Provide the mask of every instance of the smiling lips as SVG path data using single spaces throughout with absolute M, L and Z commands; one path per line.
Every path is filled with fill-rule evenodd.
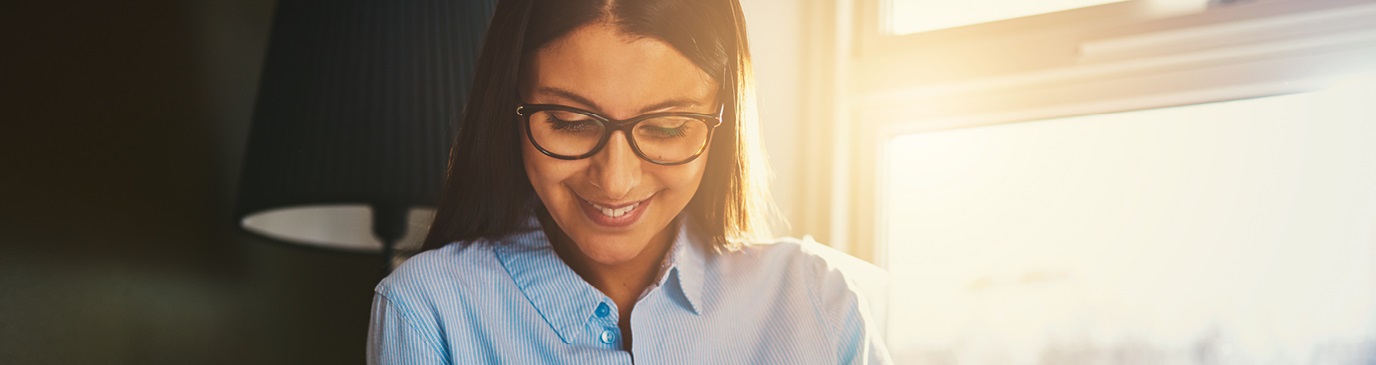
M 579 198 L 580 204 L 585 215 L 594 223 L 609 228 L 616 228 L 625 227 L 637 222 L 649 204 L 650 198 L 617 207 L 610 207 L 593 203 L 589 201 Z
M 615 218 L 620 217 L 628 213 L 639 205 L 639 201 L 630 205 L 615 209 L 601 206 L 601 205 L 589 203 L 595 208 L 599 209 L 602 214 L 606 216 Z

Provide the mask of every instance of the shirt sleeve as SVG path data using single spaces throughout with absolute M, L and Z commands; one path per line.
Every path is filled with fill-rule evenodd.
M 385 296 L 379 293 L 374 296 L 368 337 L 367 356 L 367 364 L 372 365 L 428 364 L 449 364 L 437 336 L 437 332 L 423 330 Z
M 887 274 L 881 269 L 843 253 L 812 243 L 809 250 L 826 259 L 817 261 L 818 286 L 815 290 L 819 304 L 827 315 L 827 319 L 835 334 L 833 338 L 838 357 L 836 363 L 858 365 L 891 364 L 892 360 L 883 339 L 878 320 L 872 310 L 879 310 L 869 301 L 885 299 L 876 296 L 887 292 Z
M 839 358 L 838 364 L 864 365 L 879 364 L 891 364 L 892 360 L 875 324 L 868 312 L 868 307 L 859 296 L 855 295 L 849 302 L 853 303 L 843 315 L 840 322 L 839 341 Z

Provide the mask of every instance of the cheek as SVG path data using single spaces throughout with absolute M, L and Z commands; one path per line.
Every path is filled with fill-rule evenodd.
M 665 182 L 689 197 L 695 193 L 704 176 L 709 154 L 705 153 L 694 161 L 687 164 L 677 166 L 673 166 L 662 173 L 659 180 Z
M 566 185 L 579 185 L 577 180 L 584 176 L 589 163 L 590 159 L 572 160 L 562 160 L 549 157 L 542 153 L 527 141 L 524 141 L 522 151 L 522 159 L 527 176 L 532 186 L 541 199 L 548 202 L 557 201 L 563 199 L 567 192 Z
M 523 138 L 522 149 L 521 149 L 523 164 L 528 177 L 532 180 L 532 185 L 539 185 L 535 180 L 539 177 L 538 162 L 537 158 L 539 153 L 528 141 Z
M 526 140 L 523 142 L 522 155 L 523 163 L 528 177 L 532 185 L 540 195 L 544 195 L 552 184 L 558 184 L 567 174 L 561 173 L 562 167 L 559 160 L 548 158 Z

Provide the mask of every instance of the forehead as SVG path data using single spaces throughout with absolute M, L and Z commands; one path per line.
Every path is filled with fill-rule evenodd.
M 717 84 L 714 80 L 668 44 L 656 38 L 629 36 L 609 25 L 598 23 L 578 28 L 537 51 L 528 61 L 523 88 L 524 96 L 529 102 L 566 104 L 591 109 L 617 117 L 626 117 L 649 111 L 644 108 L 660 105 L 680 105 L 680 109 L 703 110 L 715 108 Z M 584 100 L 574 100 L 566 94 L 574 94 Z M 563 91 L 557 94 L 549 90 Z

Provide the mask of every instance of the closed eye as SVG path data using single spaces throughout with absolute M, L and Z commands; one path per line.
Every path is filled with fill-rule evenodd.
M 646 136 L 660 138 L 680 138 L 686 136 L 686 128 L 681 125 L 677 127 L 649 126 L 641 126 L 641 134 Z
M 550 124 L 553 130 L 570 133 L 577 133 L 595 131 L 599 129 L 598 123 L 590 119 L 572 120 L 564 120 L 550 115 L 545 118 L 546 122 Z

